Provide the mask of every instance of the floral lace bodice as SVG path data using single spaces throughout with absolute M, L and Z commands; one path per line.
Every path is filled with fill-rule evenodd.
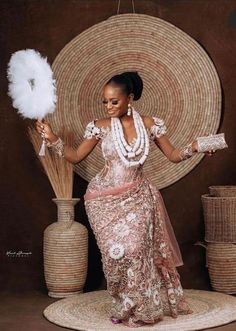
M 139 165 L 132 167 L 126 167 L 120 158 L 116 150 L 112 137 L 111 127 L 102 127 L 100 128 L 95 125 L 96 118 L 87 124 L 83 137 L 87 139 L 91 139 L 94 135 L 98 139 L 102 139 L 101 147 L 103 156 L 105 160 L 105 164 L 103 168 L 90 182 L 88 188 L 89 192 L 97 191 L 101 191 L 102 189 L 109 188 L 121 185 L 124 183 L 129 183 L 139 179 L 143 174 L 142 169 L 144 165 Z M 167 129 L 163 120 L 163 119 L 156 117 L 152 117 L 155 123 L 149 128 L 147 128 L 148 137 L 150 142 L 154 140 L 156 137 L 159 138 L 167 132 Z M 132 146 L 135 142 L 137 138 L 134 138 L 130 145 Z

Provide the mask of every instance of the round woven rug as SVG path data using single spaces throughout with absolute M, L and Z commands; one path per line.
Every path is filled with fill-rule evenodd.
M 91 331 L 106 330 L 145 330 L 172 331 L 181 330 L 199 330 L 229 323 L 236 320 L 236 298 L 229 295 L 217 292 L 189 289 L 185 289 L 184 293 L 190 306 L 194 313 L 186 315 L 179 315 L 177 319 L 165 315 L 164 320 L 153 325 L 148 325 L 144 327 L 132 328 L 119 324 L 113 325 L 109 318 L 109 309 L 112 299 L 107 290 L 89 292 L 59 300 L 50 305 L 43 311 L 43 315 L 50 321 L 58 325 L 75 330 L 87 330 Z
M 92 119 L 107 117 L 102 102 L 102 89 L 104 85 L 113 75 L 127 71 L 137 70 L 144 81 L 144 88 L 142 97 L 132 105 L 143 115 L 156 116 L 164 119 L 168 132 L 168 136 L 175 147 L 182 147 L 200 136 L 210 133 L 216 133 L 220 123 L 221 107 L 221 91 L 219 78 L 213 63 L 207 53 L 199 43 L 182 30 L 170 23 L 159 18 L 143 14 L 129 14 L 113 15 L 106 20 L 94 25 L 81 33 L 73 39 L 62 49 L 53 62 L 52 66 L 57 83 L 58 102 L 56 112 L 47 116 L 55 130 L 59 130 L 62 124 L 74 133 L 76 138 L 75 147 L 82 141 L 85 127 Z M 205 154 L 198 154 L 192 158 L 178 164 L 170 162 L 157 147 L 153 144 L 148 158 L 144 166 L 144 170 L 148 177 L 155 182 L 159 189 L 170 185 L 189 173 L 201 160 Z M 75 172 L 88 181 L 104 166 L 100 142 L 89 156 L 74 167 Z

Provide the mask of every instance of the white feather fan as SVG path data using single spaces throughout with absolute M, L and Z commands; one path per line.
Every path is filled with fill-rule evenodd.
M 43 58 L 40 53 L 32 49 L 16 51 L 12 56 L 8 64 L 7 75 L 9 83 L 8 95 L 13 99 L 13 107 L 17 109 L 19 114 L 24 118 L 37 119 L 41 120 L 49 113 L 54 112 L 57 99 L 56 92 L 55 79 L 53 79 L 53 73 L 50 66 L 47 62 L 47 58 Z M 42 134 L 43 142 L 39 154 L 41 156 L 45 155 L 45 146 L 46 142 L 44 137 Z
M 13 107 L 17 109 L 19 114 L 24 118 L 39 119 L 43 119 L 46 114 L 51 113 L 55 110 L 55 105 L 57 100 L 56 93 L 55 81 L 53 78 L 53 73 L 50 66 L 47 62 L 47 58 L 43 58 L 40 53 L 32 49 L 27 49 L 25 50 L 21 50 L 16 52 L 12 55 L 8 65 L 7 76 L 9 80 L 9 88 L 8 95 L 13 99 Z

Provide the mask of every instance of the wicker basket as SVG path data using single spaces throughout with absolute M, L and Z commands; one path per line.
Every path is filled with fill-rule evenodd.
M 236 197 L 214 197 L 209 194 L 205 194 L 201 196 L 203 207 L 205 227 L 205 241 L 210 242 L 227 243 L 236 243 Z
M 236 244 L 228 243 L 208 243 L 207 246 L 206 256 L 207 258 L 208 268 L 211 284 L 213 289 L 217 291 L 232 294 L 236 293 Z
M 210 195 L 217 197 L 236 197 L 236 186 L 232 186 L 228 185 L 229 186 L 209 186 L 209 189 Z

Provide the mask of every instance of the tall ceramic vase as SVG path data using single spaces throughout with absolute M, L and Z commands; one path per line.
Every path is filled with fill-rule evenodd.
M 74 205 L 80 200 L 79 198 L 67 199 L 60 199 L 54 198 L 53 201 L 57 204 L 58 214 L 57 222 L 50 224 L 44 231 L 43 251 L 44 259 L 44 274 L 49 297 L 62 298 L 83 292 L 83 288 L 86 280 L 88 261 L 88 232 L 86 226 L 74 221 Z

